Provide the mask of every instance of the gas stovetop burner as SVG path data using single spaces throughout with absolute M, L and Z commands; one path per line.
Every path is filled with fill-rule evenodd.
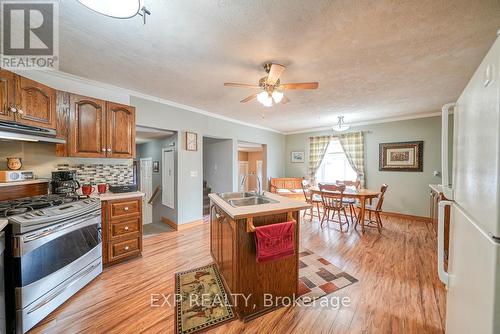
M 82 197 L 74 195 L 69 196 L 65 195 L 60 195 L 53 194 L 49 195 L 45 195 L 18 199 L 0 202 L 0 217 L 7 217 L 24 213 L 45 208 L 51 207 L 63 204 L 68 203 L 74 202 L 82 199 Z

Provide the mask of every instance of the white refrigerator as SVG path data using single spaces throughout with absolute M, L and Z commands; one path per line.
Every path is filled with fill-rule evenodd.
M 438 233 L 438 273 L 440 278 L 447 287 L 446 333 L 457 334 L 479 333 L 484 334 L 500 333 L 500 145 L 500 37 L 498 37 L 456 103 L 443 107 L 443 160 L 443 190 L 449 201 L 440 202 Z M 453 171 L 451 186 L 448 180 L 448 156 L 447 147 L 448 111 L 454 108 Z M 447 205 L 451 207 L 450 236 L 450 245 L 447 271 L 445 271 L 443 246 L 444 230 L 444 209 Z

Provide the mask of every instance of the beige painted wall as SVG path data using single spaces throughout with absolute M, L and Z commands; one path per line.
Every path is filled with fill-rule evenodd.
M 432 175 L 434 171 L 441 171 L 441 117 L 433 117 L 412 120 L 375 124 L 355 128 L 351 131 L 365 130 L 365 161 L 367 188 L 376 189 L 386 182 L 389 186 L 384 204 L 384 211 L 404 213 L 412 215 L 429 216 L 429 184 L 441 183 L 441 178 Z M 390 172 L 378 170 L 379 143 L 406 141 L 417 141 L 424 140 L 424 167 L 423 172 Z M 301 177 L 307 175 L 309 148 L 309 136 L 332 134 L 332 131 L 322 131 L 290 135 L 286 136 L 286 161 L 285 170 L 288 177 Z M 305 151 L 306 163 L 291 163 L 291 151 Z

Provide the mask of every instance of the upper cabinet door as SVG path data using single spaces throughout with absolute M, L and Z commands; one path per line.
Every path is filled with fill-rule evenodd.
M 135 157 L 135 108 L 130 106 L 109 102 L 107 104 L 107 157 L 114 158 L 131 158 Z
M 101 100 L 75 95 L 70 95 L 70 116 L 69 155 L 75 157 L 106 157 L 106 136 L 105 102 Z
M 55 107 L 56 97 L 56 90 L 37 82 L 20 76 L 16 76 L 16 95 L 15 93 L 16 105 L 18 111 L 16 114 L 16 121 L 23 124 L 54 129 L 56 128 L 56 111 Z
M 10 107 L 14 107 L 15 102 L 14 98 L 15 80 L 15 76 L 13 73 L 0 69 L 0 120 L 6 120 L 13 121 L 15 116 L 13 112 L 10 112 Z

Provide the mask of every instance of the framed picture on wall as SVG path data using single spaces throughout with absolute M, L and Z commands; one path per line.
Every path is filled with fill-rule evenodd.
M 153 161 L 153 172 L 159 172 L 160 168 L 159 167 L 159 161 Z
M 423 171 L 423 141 L 413 141 L 411 142 L 383 143 L 379 144 L 379 171 L 410 171 L 419 172 Z
M 295 151 L 291 152 L 291 162 L 294 163 L 303 163 L 305 160 L 305 155 L 304 151 Z
M 197 137 L 197 133 L 190 132 L 186 132 L 186 150 L 191 151 L 197 151 L 198 145 Z

